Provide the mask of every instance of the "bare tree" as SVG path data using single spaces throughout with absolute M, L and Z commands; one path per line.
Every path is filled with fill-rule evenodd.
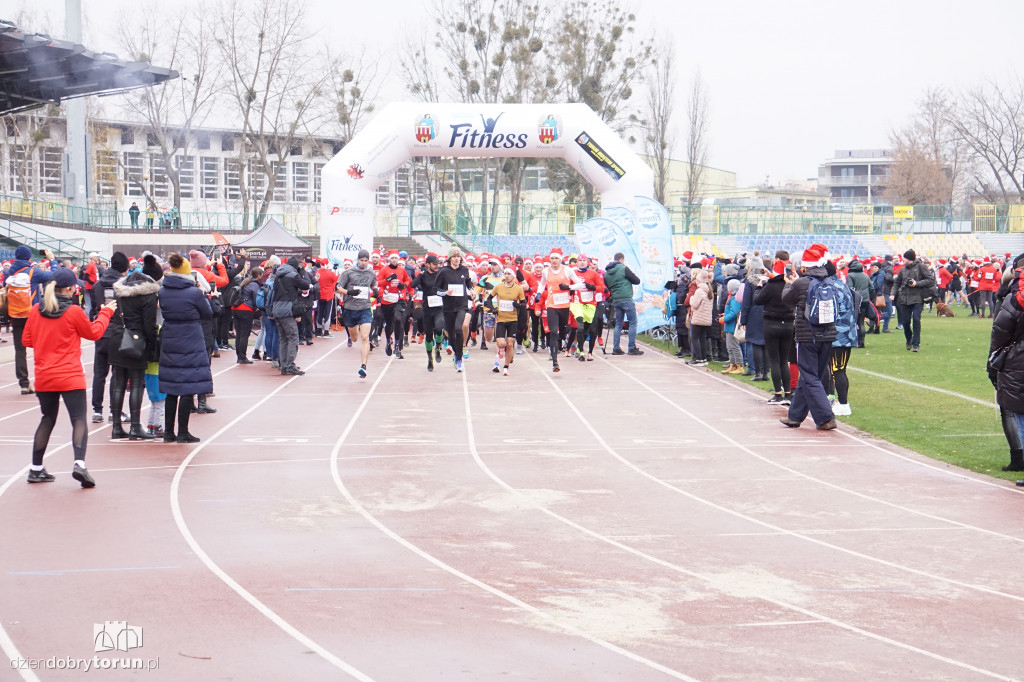
M 621 134 L 636 122 L 629 109 L 635 86 L 640 83 L 652 55 L 651 42 L 636 36 L 636 15 L 622 8 L 615 0 L 569 0 L 559 13 L 547 53 L 554 70 L 549 76 L 547 85 L 566 101 L 586 103 L 604 121 Z M 595 196 L 593 187 L 576 174 L 566 171 L 564 162 L 548 161 L 549 182 L 563 180 L 567 195 L 582 195 L 588 205 L 593 205 Z M 569 186 L 570 177 L 581 185 L 578 190 Z
M 375 106 L 383 81 L 378 59 L 369 55 L 365 51 L 356 57 L 341 55 L 332 55 L 328 45 L 325 49 L 326 59 L 325 67 L 329 75 L 329 82 L 336 121 L 343 139 L 346 143 L 351 140 L 370 114 L 376 110 Z
M 2 117 L 4 127 L 0 136 L 0 146 L 3 150 L 6 162 L 4 175 L 5 183 L 4 191 L 17 191 L 26 199 L 39 199 L 48 180 L 52 182 L 54 178 L 47 177 L 48 171 L 41 162 L 40 155 L 45 141 L 50 137 L 53 120 L 59 120 L 60 110 L 58 106 L 51 105 L 14 114 L 9 114 Z M 60 182 L 58 166 L 56 181 Z
M 699 212 L 695 212 L 691 209 L 701 201 L 704 189 L 704 170 L 707 164 L 709 148 L 709 126 L 710 116 L 707 92 L 699 68 L 694 74 L 687 106 L 687 138 L 686 157 L 687 169 L 686 192 L 686 202 L 688 209 L 687 221 L 688 225 L 699 218 Z
M 660 56 L 651 60 L 651 75 L 647 82 L 647 117 L 645 121 L 643 141 L 648 163 L 652 168 L 655 180 L 654 197 L 661 205 L 666 205 L 666 189 L 670 172 L 671 155 L 675 144 L 675 134 L 673 122 L 675 91 L 674 49 L 671 41 L 666 39 L 655 53 Z
M 226 0 L 214 28 L 218 47 L 226 68 L 225 88 L 240 120 L 242 129 L 237 161 L 243 216 L 247 224 L 251 208 L 254 227 L 262 223 L 274 198 L 280 178 L 286 177 L 286 160 L 303 141 L 316 133 L 329 117 L 329 113 L 318 106 L 332 76 L 324 70 L 311 69 L 310 64 L 315 62 L 310 48 L 312 35 L 305 28 L 305 4 L 299 0 Z
M 975 165 L 972 171 L 972 191 L 991 202 L 1024 201 L 1024 185 L 1022 179 L 1024 168 L 1024 84 L 1018 79 L 1006 86 L 990 83 L 961 93 L 947 115 L 947 121 L 974 158 Z
M 942 205 L 949 204 L 951 200 L 952 184 L 945 170 L 942 158 L 935 155 L 936 150 L 929 144 L 928 140 L 912 127 L 894 132 L 891 137 L 893 148 L 893 161 L 890 166 L 890 173 L 886 185 L 885 196 L 892 204 L 915 205 Z
M 118 163 L 126 179 L 141 188 L 147 203 L 156 206 L 158 195 L 167 193 L 163 183 L 169 185 L 172 205 L 181 209 L 181 172 L 191 173 L 194 184 L 196 175 L 195 161 L 189 153 L 194 149 L 196 130 L 204 125 L 213 108 L 219 69 L 208 21 L 197 9 L 166 16 L 157 5 L 153 4 L 123 17 L 117 29 L 119 42 L 132 60 L 162 63 L 181 72 L 181 77 L 154 87 L 133 90 L 120 98 L 121 106 L 131 119 L 142 123 L 146 126 L 147 146 L 156 149 L 142 169 L 129 167 L 119 155 Z

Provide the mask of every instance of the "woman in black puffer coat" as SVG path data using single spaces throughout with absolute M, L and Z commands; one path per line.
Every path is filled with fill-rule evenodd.
M 993 322 L 990 344 L 990 353 L 1005 346 L 1007 350 L 1001 371 L 988 370 L 990 379 L 997 390 L 997 400 L 1004 432 L 1010 447 L 1010 465 L 1002 467 L 1004 471 L 1024 471 L 1024 449 L 1021 444 L 1020 434 L 1024 425 L 1024 346 L 1021 342 L 1024 337 L 1024 296 L 1018 286 L 1014 292 L 1007 286 L 1008 292 Z
M 113 288 L 118 305 L 110 323 L 110 343 L 108 349 L 108 356 L 112 371 L 110 386 L 111 413 L 113 418 L 112 439 L 146 440 L 154 437 L 141 426 L 141 408 L 146 389 L 144 374 L 148 363 L 158 359 L 157 322 L 157 296 L 160 286 L 151 276 L 138 272 L 133 272 L 115 282 Z M 122 339 L 126 331 L 139 337 L 144 341 L 144 348 L 140 357 L 130 357 L 120 349 Z M 124 431 L 121 421 L 124 399 L 129 383 L 131 387 L 129 400 L 130 428 L 129 433 Z M 146 259 L 156 260 L 153 256 L 147 254 Z

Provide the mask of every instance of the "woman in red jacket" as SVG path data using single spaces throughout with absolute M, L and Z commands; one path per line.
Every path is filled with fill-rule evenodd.
M 101 338 L 116 307 L 116 301 L 111 301 L 102 306 L 95 322 L 91 322 L 83 309 L 71 303 L 78 279 L 70 269 L 59 268 L 45 288 L 43 301 L 32 309 L 24 329 L 23 342 L 26 347 L 33 347 L 36 381 L 36 394 L 43 414 L 34 439 L 32 461 L 28 478 L 28 483 L 51 482 L 55 478 L 43 468 L 43 457 L 59 411 L 59 402 L 62 397 L 71 419 L 74 460 L 72 475 L 85 488 L 94 487 L 95 483 L 84 463 L 88 435 L 86 387 L 81 355 L 81 338 L 94 341 Z

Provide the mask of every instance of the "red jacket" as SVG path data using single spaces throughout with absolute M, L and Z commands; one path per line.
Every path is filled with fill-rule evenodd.
M 993 265 L 989 264 L 982 267 L 978 273 L 980 281 L 978 287 L 980 291 L 998 291 L 1000 285 L 1001 277 L 999 269 Z
M 113 311 L 108 308 L 101 308 L 95 321 L 91 323 L 82 308 L 72 304 L 57 318 L 44 317 L 36 304 L 30 313 L 25 326 L 22 339 L 24 346 L 34 348 L 35 390 L 45 392 L 84 390 L 86 385 L 81 355 L 81 339 L 95 341 L 101 338 L 109 323 Z
M 405 268 L 401 265 L 393 269 L 389 265 L 382 268 L 378 274 L 378 287 L 381 293 L 381 298 L 383 305 L 392 305 L 404 298 L 409 291 L 409 287 L 411 281 Z M 397 278 L 390 281 L 387 278 L 393 275 Z M 397 288 L 399 284 L 405 284 L 402 289 Z M 395 299 L 388 302 L 387 298 Z
M 329 301 L 334 299 L 337 282 L 339 277 L 338 273 L 325 267 L 318 268 L 317 276 L 319 285 L 320 300 Z
M 597 292 L 602 292 L 604 287 L 604 281 L 601 274 L 591 267 L 584 272 L 576 271 L 577 276 L 586 284 L 592 284 L 595 288 L 593 292 L 588 289 L 574 292 L 574 300 L 581 303 L 590 304 L 596 304 Z

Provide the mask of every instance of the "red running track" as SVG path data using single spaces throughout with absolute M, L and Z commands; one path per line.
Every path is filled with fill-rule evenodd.
M 518 356 L 510 378 L 490 373 L 492 355 L 475 350 L 462 376 L 445 363 L 429 375 L 417 344 L 399 361 L 373 353 L 368 380 L 357 379 L 358 353 L 336 338 L 302 349 L 307 376 L 287 379 L 260 364 L 235 367 L 227 356 L 215 363 L 218 414 L 193 417 L 197 446 L 111 442 L 107 424 L 94 430 L 87 457 L 98 487 L 82 491 L 70 477 L 69 425 L 59 422 L 46 464 L 58 481 L 31 486 L 23 482 L 37 416 L 32 398 L 5 393 L 0 403 L 0 633 L 5 660 L 141 658 L 155 680 L 306 679 L 419 680 L 440 678 L 562 680 L 1020 679 L 1024 669 L 1018 649 L 1024 630 L 1024 533 L 1018 529 L 1024 498 L 1017 489 L 848 432 L 784 429 L 761 393 L 651 351 L 642 358 L 601 356 L 591 363 L 566 362 L 556 376 L 542 353 Z M 93 626 L 110 620 L 144 628 L 144 646 L 125 652 L 94 653 Z M 81 679 L 81 670 L 16 670 L 5 664 L 0 679 Z M 103 670 L 111 679 L 137 675 L 136 671 Z

